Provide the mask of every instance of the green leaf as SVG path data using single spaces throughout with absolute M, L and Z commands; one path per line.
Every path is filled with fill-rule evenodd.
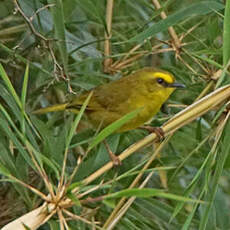
M 125 189 L 119 192 L 114 193 L 107 196 L 106 195 L 106 199 L 116 198 L 125 197 L 130 197 L 132 196 L 145 198 L 143 197 L 153 197 L 151 196 L 163 197 L 169 199 L 186 202 L 197 202 L 202 203 L 201 201 L 195 200 L 185 197 L 169 193 L 164 192 L 163 190 L 157 189 L 144 188 L 140 189 L 138 188 L 134 188 L 136 189 Z
M 64 71 L 67 75 L 68 67 L 67 69 L 68 61 L 68 56 L 66 44 L 65 25 L 64 15 L 63 6 L 63 2 L 60 0 L 48 0 L 49 4 L 54 4 L 53 8 L 52 6 L 51 8 L 51 12 L 53 17 L 55 32 L 55 37 L 58 41 L 57 42 L 60 54 L 61 54 L 62 63 L 64 67 Z
M 221 138 L 219 142 L 219 143 L 215 168 L 213 177 L 211 183 L 209 181 L 209 185 L 211 189 L 209 190 L 206 196 L 207 196 L 208 205 L 204 208 L 204 212 L 201 219 L 199 229 L 201 230 L 206 229 L 206 228 L 209 218 L 211 218 L 212 209 L 214 204 L 214 201 L 216 197 L 217 190 L 219 186 L 219 182 L 220 178 L 222 175 L 224 167 L 225 162 L 230 151 L 230 134 L 229 136 L 230 130 L 230 121 L 228 120 Z M 212 173 L 213 175 L 213 171 L 209 173 L 211 174 Z
M 0 172 L 1 174 L 6 176 L 9 177 L 10 177 L 11 174 L 7 168 L 0 162 Z
M 67 192 L 70 192 L 74 189 L 81 186 L 82 184 L 83 186 L 82 182 L 74 182 L 76 183 L 72 183 L 71 186 L 70 184 L 67 190 Z
M 28 83 L 29 71 L 29 63 L 27 63 L 26 69 L 25 71 L 23 84 L 22 91 L 21 100 L 23 109 L 25 109 L 25 105 L 27 92 Z
M 230 1 L 228 0 L 226 2 L 225 10 L 224 21 L 223 42 L 223 64 L 224 66 L 227 65 L 230 59 Z
M 85 101 L 82 106 L 77 116 L 74 121 L 72 126 L 71 127 L 69 134 L 67 138 L 66 144 L 66 148 L 68 149 L 74 134 L 76 131 L 76 129 L 80 121 L 87 106 L 93 93 L 93 91 L 90 92 L 92 93 L 90 93 Z
M 224 5 L 220 3 L 213 1 L 203 1 L 203 2 L 191 4 L 187 8 L 180 10 L 174 14 L 170 15 L 165 19 L 160 21 L 142 32 L 138 34 L 129 40 L 129 42 L 133 42 L 135 41 L 142 42 L 155 34 L 166 30 L 168 27 L 172 26 L 181 21 L 189 18 L 190 17 L 207 14 L 213 11 L 218 11 L 224 8 Z
M 134 118 L 139 113 L 142 108 L 141 108 L 127 114 L 118 120 L 114 122 L 102 130 L 93 140 L 89 147 L 89 151 L 90 150 L 93 148 L 107 137 L 112 133 L 119 129 L 119 128 L 130 120 Z
M 0 118 L 0 126 L 1 130 L 5 132 L 5 133 L 8 137 L 14 144 L 20 153 L 24 158 L 27 163 L 33 168 L 34 168 L 34 165 L 31 160 L 24 148 L 23 146 L 18 139 L 14 132 L 9 128 L 9 124 L 4 120 Z M 0 108 L 1 110 L 1 106 Z
M 24 78 L 22 90 L 21 100 L 22 108 L 23 111 L 21 115 L 22 116 L 21 120 L 22 118 L 21 122 L 22 130 L 23 135 L 25 132 L 25 121 L 24 117 L 25 105 L 26 100 L 27 88 L 28 84 L 29 70 L 29 64 L 27 64 L 24 76 Z
M 4 69 L 1 63 L 0 64 L 0 74 L 2 77 L 2 78 L 4 81 L 10 93 L 11 93 L 19 107 L 20 108 L 22 109 L 22 105 L 20 100 L 11 82 Z
M 81 206 L 81 204 L 79 200 L 77 199 L 76 195 L 72 194 L 74 193 L 68 192 L 67 195 L 68 198 L 74 202 L 76 206 Z

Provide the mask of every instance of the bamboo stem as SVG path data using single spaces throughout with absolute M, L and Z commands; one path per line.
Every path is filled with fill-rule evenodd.
M 178 50 L 179 50 L 181 46 L 181 44 L 180 40 L 177 35 L 173 27 L 171 25 L 168 29 L 169 33 L 173 40 L 173 43 L 177 51 Z M 158 11 L 161 7 L 161 6 L 158 0 L 152 0 L 153 3 L 157 10 L 158 8 Z M 167 17 L 166 13 L 163 11 L 161 11 L 160 15 L 162 19 L 166 19 Z
M 106 30 L 105 35 L 104 52 L 105 57 L 104 64 L 104 72 L 107 73 L 109 72 L 109 68 L 112 62 L 112 59 L 110 58 L 109 57 L 111 53 L 111 46 L 110 42 L 111 36 L 112 23 L 113 9 L 113 0 L 107 0 L 106 15 Z
M 227 85 L 218 89 L 196 102 L 191 105 L 185 109 L 178 113 L 161 127 L 166 135 L 167 136 L 174 132 L 178 129 L 194 120 L 210 110 L 211 110 L 225 101 L 230 98 L 230 85 Z M 21 217 L 3 227 L 2 230 L 25 230 L 24 225 L 28 226 L 30 229 L 35 230 L 51 218 L 56 212 L 56 206 L 53 204 L 47 204 L 46 201 L 43 205 Z M 132 145 L 122 152 L 119 156 L 120 161 L 122 161 L 131 155 L 136 151 L 145 146 L 153 142 L 157 137 L 155 133 L 152 133 L 136 143 Z M 97 178 L 102 175 L 113 167 L 113 163 L 111 162 L 104 165 L 104 166 L 82 181 L 81 185 L 87 185 Z M 71 204 L 71 200 L 67 198 L 63 201 L 63 207 L 64 203 Z M 78 187 L 71 192 L 78 192 Z

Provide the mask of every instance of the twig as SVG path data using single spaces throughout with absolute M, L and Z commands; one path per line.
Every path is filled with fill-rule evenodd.
M 48 4 L 44 6 L 35 11 L 35 13 L 29 18 L 30 20 L 31 22 L 37 14 L 46 9 L 50 7 L 52 7 L 56 5 L 54 4 Z
M 63 69 L 59 64 L 57 61 L 56 57 L 55 56 L 52 47 L 51 49 L 51 45 L 49 42 L 47 45 L 51 56 L 53 60 L 54 64 L 54 70 L 53 70 L 55 78 L 57 79 L 55 80 L 58 80 L 57 73 L 58 73 L 57 69 L 59 70 L 61 74 L 60 74 L 62 78 L 64 78 L 64 74 Z
M 91 222 L 81 217 L 76 215 L 65 209 L 64 208 L 63 212 L 73 219 L 78 220 L 79 220 L 90 225 L 93 225 Z M 93 222 L 96 223 L 98 222 Z M 97 225 L 96 227 L 98 228 Z
M 205 73 L 207 74 L 210 72 L 197 60 L 198 59 L 189 54 L 189 52 L 185 49 L 183 47 L 183 52 L 187 55 L 200 66 Z
M 21 8 L 18 2 L 18 0 L 14 0 L 14 1 L 16 8 L 16 9 L 21 15 L 24 19 L 28 25 L 31 31 L 35 36 L 43 41 L 48 49 L 49 52 L 53 61 L 54 67 L 54 71 L 53 69 L 54 75 L 56 80 L 58 80 L 58 76 L 59 74 L 62 78 L 64 80 L 67 82 L 68 90 L 70 93 L 74 93 L 70 84 L 70 80 L 68 76 L 66 76 L 61 66 L 58 62 L 54 54 L 54 52 L 51 46 L 51 41 L 55 41 L 55 39 L 53 38 L 47 38 L 37 31 L 36 30 L 32 22 L 34 19 L 35 15 L 36 15 L 43 10 L 49 7 L 53 7 L 55 5 L 53 4 L 48 4 L 38 9 L 32 16 L 28 17 L 25 14 Z M 51 81 L 51 82 L 46 88 L 47 91 L 47 88 L 55 81 Z
M 133 47 L 121 60 L 114 62 L 112 66 L 115 66 L 121 62 L 125 60 L 133 53 L 140 48 L 143 44 L 141 44 L 143 43 L 139 44 Z
M 93 197 L 88 197 L 85 199 L 80 201 L 82 205 L 83 204 L 94 203 L 96 202 L 103 201 L 105 198 L 105 196 L 97 196 L 99 197 L 91 198 Z
M 129 198 L 125 205 L 121 208 L 117 214 L 111 221 L 112 222 L 107 225 L 105 225 L 104 224 L 103 229 L 112 230 L 115 226 L 116 224 L 126 212 L 128 209 L 132 204 L 135 201 L 136 197 L 137 196 L 132 196 L 134 197 Z M 150 173 L 145 179 L 139 187 L 140 188 L 144 188 L 145 186 L 152 176 L 154 172 L 154 171 Z
M 105 73 L 109 73 L 110 72 L 109 68 L 112 62 L 112 59 L 110 58 L 109 57 L 111 53 L 111 46 L 110 42 L 111 36 L 112 20 L 113 12 L 113 0 L 107 0 L 106 15 L 106 28 L 105 35 L 104 52 L 105 57 L 104 64 L 104 71 Z
M 155 54 L 169 52 L 175 50 L 172 48 L 164 48 L 160 49 L 157 49 L 159 50 L 148 52 L 150 51 L 144 51 L 138 54 L 137 54 L 134 56 L 121 62 L 118 62 L 118 64 L 114 66 L 111 67 L 114 71 L 119 69 L 120 70 L 125 68 L 129 65 L 133 63 L 133 61 L 134 61 L 145 55 L 151 54 Z
M 134 61 L 140 58 L 145 55 L 151 54 L 155 54 L 167 52 L 173 51 L 175 50 L 173 47 L 158 49 L 164 44 L 170 45 L 168 41 L 162 41 L 158 39 L 154 38 L 157 40 L 161 42 L 161 43 L 156 45 L 152 47 L 152 51 L 151 52 L 147 51 L 143 51 L 140 53 L 139 53 L 132 57 L 129 58 L 127 57 L 133 55 L 135 51 L 143 45 L 143 44 L 138 45 L 131 49 L 125 57 L 120 60 L 119 60 L 115 62 L 111 65 L 111 69 L 114 71 L 117 71 L 127 67 L 129 65 L 133 63 L 133 61 Z M 189 43 L 182 43 L 181 46 L 182 47 L 188 44 Z
M 175 31 L 171 25 L 168 29 L 169 33 L 172 38 L 173 42 L 174 47 L 175 45 L 176 54 L 180 54 L 179 53 L 181 47 L 181 44 L 180 40 L 177 35 Z M 161 6 L 158 0 L 152 0 L 153 3 L 157 10 L 158 8 L 158 11 L 161 7 Z M 162 19 L 166 19 L 167 17 L 166 13 L 163 11 L 161 11 L 160 15 Z
M 27 188 L 39 196 L 44 200 L 48 202 L 49 201 L 50 201 L 45 194 L 44 194 L 37 189 L 30 185 L 29 185 L 22 181 L 11 175 L 10 176 L 11 179 L 16 181 L 16 182 L 20 184 L 26 188 Z
M 34 150 L 30 143 L 27 140 L 26 145 L 26 146 L 31 157 L 32 161 L 37 169 L 46 186 L 48 190 L 51 195 L 52 198 L 54 198 L 54 194 L 52 184 L 51 184 L 45 171 L 38 163 L 35 156 Z
M 184 59 L 180 56 L 178 56 L 178 59 L 191 71 L 195 74 L 197 74 L 197 70 L 196 72 Z
M 186 30 L 186 33 L 183 33 L 180 37 L 180 41 L 181 41 L 193 31 L 200 25 L 205 22 L 203 20 L 201 21 L 195 25 L 190 28 L 191 29 Z
M 58 207 L 57 209 L 57 213 L 59 218 L 59 222 L 60 230 L 64 230 L 65 221 L 63 215 L 62 216 L 62 212 Z M 66 229 L 68 229 L 67 227 Z
M 38 32 L 37 32 L 32 23 L 32 20 L 31 20 L 26 16 L 22 10 L 19 5 L 18 0 L 14 0 L 15 5 L 17 10 L 22 16 L 28 25 L 33 34 L 39 38 L 47 42 L 47 41 L 52 40 L 54 39 L 48 39 Z M 33 20 L 33 17 L 32 18 Z

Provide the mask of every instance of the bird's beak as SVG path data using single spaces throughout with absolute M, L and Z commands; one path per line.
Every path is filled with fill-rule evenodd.
M 186 88 L 186 86 L 185 85 L 180 83 L 175 82 L 167 85 L 169 86 L 167 87 L 174 88 Z

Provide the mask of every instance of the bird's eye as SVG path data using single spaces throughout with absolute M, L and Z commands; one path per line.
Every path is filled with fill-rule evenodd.
M 157 82 L 160 84 L 164 83 L 164 80 L 161 78 L 157 78 Z

